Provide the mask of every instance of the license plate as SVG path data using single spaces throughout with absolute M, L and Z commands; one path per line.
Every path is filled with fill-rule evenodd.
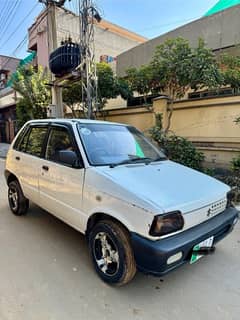
M 198 252 L 201 248 L 206 247 L 212 247 L 214 238 L 213 236 L 209 238 L 194 246 L 193 251 L 195 251 L 192 255 L 191 257 L 190 264 L 192 264 L 199 260 L 199 259 L 204 256 L 200 254 L 197 254 L 197 250 Z

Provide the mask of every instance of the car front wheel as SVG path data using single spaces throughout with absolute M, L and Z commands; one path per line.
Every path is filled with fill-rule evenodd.
M 130 238 L 127 231 L 119 223 L 109 220 L 105 220 L 99 222 L 94 226 L 89 235 L 89 242 L 90 250 L 94 266 L 96 271 L 102 280 L 109 284 L 121 286 L 132 280 L 136 272 L 136 266 L 134 256 L 130 242 Z

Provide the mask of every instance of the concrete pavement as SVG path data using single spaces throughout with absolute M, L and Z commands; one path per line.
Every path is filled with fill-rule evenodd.
M 0 143 L 0 158 L 6 158 L 7 153 L 10 145 L 5 143 Z
M 7 320 L 105 320 L 131 319 L 184 320 L 239 320 L 240 309 L 240 223 L 236 227 L 235 231 L 219 244 L 215 254 L 202 259 L 194 265 L 186 265 L 163 278 L 156 278 L 139 273 L 129 285 L 121 288 L 113 288 L 106 285 L 99 279 L 93 270 L 89 257 L 87 245 L 82 235 L 46 212 L 32 205 L 28 215 L 21 217 L 17 217 L 10 213 L 7 202 L 7 190 L 3 177 L 3 168 L 4 162 L 0 159 L 0 309 L 0 320 Z

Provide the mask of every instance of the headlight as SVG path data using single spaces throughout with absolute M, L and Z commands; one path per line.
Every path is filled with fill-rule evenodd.
M 175 232 L 182 229 L 184 225 L 184 220 L 182 215 L 180 211 L 176 211 L 165 214 L 156 216 L 155 216 L 150 229 L 149 234 L 152 236 L 161 236 Z

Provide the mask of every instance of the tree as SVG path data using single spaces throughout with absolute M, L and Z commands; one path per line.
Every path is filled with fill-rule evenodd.
M 124 79 L 120 79 L 115 76 L 111 67 L 106 63 L 102 62 L 97 64 L 98 89 L 98 96 L 99 110 L 103 109 L 106 104 L 108 99 L 115 98 L 120 95 L 124 100 L 131 96 L 131 92 L 127 83 Z M 81 82 L 79 81 L 69 85 L 63 89 L 63 100 L 67 106 L 71 108 L 74 117 L 80 116 L 80 113 L 76 113 L 75 108 L 76 104 L 80 104 L 82 101 L 82 95 Z M 85 115 L 88 110 L 82 110 Z
M 223 79 L 223 84 L 232 88 L 233 88 L 236 93 L 239 92 L 240 86 L 240 56 L 233 56 L 226 54 L 225 54 L 221 56 L 220 61 L 220 66 Z
M 115 98 L 120 95 L 123 99 L 126 99 L 131 96 L 131 92 L 126 81 L 124 79 L 120 79 L 115 76 L 112 69 L 109 64 L 103 62 L 97 64 L 98 89 L 98 98 L 100 106 L 100 110 L 101 109 L 106 105 L 108 99 L 111 99 Z
M 234 93 L 239 93 L 240 89 L 240 56 L 233 56 L 226 54 L 225 54 L 221 56 L 220 61 L 220 66 L 224 85 L 229 86 L 234 90 Z M 234 122 L 238 125 L 240 122 L 240 116 L 236 118 Z
M 75 82 L 74 82 L 64 88 L 62 93 L 63 97 L 63 101 L 71 110 L 72 114 L 74 118 L 78 118 L 80 115 L 80 113 L 76 111 L 76 106 L 79 106 L 82 100 L 82 91 L 81 82 L 79 81 Z
M 130 89 L 133 92 L 137 92 L 144 97 L 144 103 L 146 104 L 148 94 L 152 92 L 154 89 L 154 85 L 153 70 L 151 66 L 149 65 L 144 65 L 139 68 L 140 69 L 134 68 L 130 68 L 126 70 L 126 79 Z
M 47 85 L 49 82 L 49 76 L 45 70 L 40 66 L 37 71 L 31 66 L 25 66 L 17 69 L 16 73 L 13 79 L 13 83 L 12 85 L 13 89 L 17 91 L 21 96 L 21 97 L 17 104 L 17 120 L 19 121 L 19 125 L 23 125 L 27 120 L 42 118 L 46 118 L 46 108 L 50 102 L 50 90 Z
M 170 128 L 173 111 L 173 105 L 175 100 L 183 97 L 190 88 L 196 90 L 204 87 L 215 88 L 219 86 L 221 82 L 221 77 L 215 57 L 211 50 L 206 48 L 204 42 L 200 38 L 197 48 L 191 48 L 188 41 L 182 38 L 177 38 L 175 39 L 167 39 L 164 43 L 157 47 L 151 63 L 153 73 L 154 83 L 159 82 L 158 87 L 162 89 L 163 93 L 167 94 L 170 100 L 168 111 L 167 125 L 165 129 L 166 134 Z

